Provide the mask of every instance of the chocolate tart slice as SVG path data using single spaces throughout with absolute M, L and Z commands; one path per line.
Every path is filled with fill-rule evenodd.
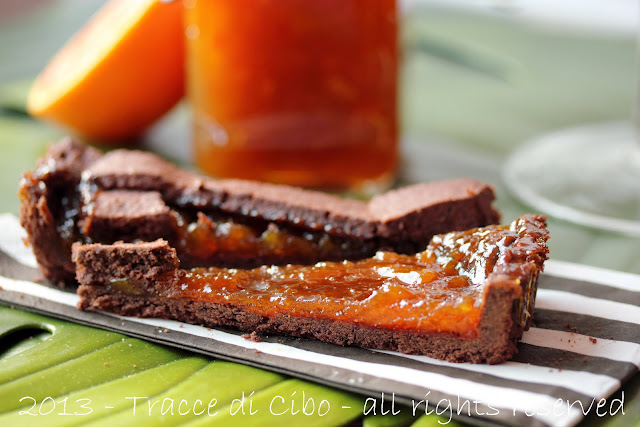
M 381 249 L 410 254 L 422 250 L 434 234 L 497 223 L 500 215 L 491 207 L 494 196 L 492 188 L 486 184 L 466 179 L 420 184 L 390 191 L 365 202 L 292 187 L 236 180 L 213 180 L 182 169 L 150 153 L 127 150 L 115 150 L 103 155 L 96 150 L 68 139 L 51 147 L 36 169 L 25 173 L 20 183 L 21 219 L 44 277 L 54 282 L 75 285 L 75 268 L 71 260 L 71 246 L 74 242 L 103 243 L 167 240 L 177 252 L 183 267 L 219 266 L 249 268 L 267 264 L 312 264 L 319 261 L 368 258 Z
M 310 338 L 342 345 L 351 345 L 430 356 L 454 362 L 499 363 L 512 357 L 517 351 L 517 342 L 529 325 L 534 305 L 538 275 L 546 258 L 548 234 L 543 216 L 524 215 L 508 226 L 492 226 L 435 236 L 425 250 L 412 256 L 382 251 L 369 258 L 357 261 L 323 262 L 312 265 L 265 266 L 249 270 L 217 268 L 181 269 L 176 251 L 164 240 L 143 243 L 91 244 L 74 244 L 73 251 L 81 300 L 78 308 L 89 311 L 106 311 L 129 316 L 166 318 L 210 327 L 227 326 L 258 333 Z

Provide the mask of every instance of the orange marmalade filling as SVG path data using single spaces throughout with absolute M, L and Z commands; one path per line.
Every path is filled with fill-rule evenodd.
M 250 225 L 241 223 L 229 218 L 215 218 L 198 212 L 197 219 L 190 221 L 187 216 L 174 211 L 176 238 L 172 244 L 189 264 L 206 264 L 207 260 L 226 256 L 237 262 L 238 259 L 270 259 L 274 262 L 284 258 L 303 264 L 314 262 L 319 259 L 333 260 L 351 258 L 360 258 L 372 254 L 375 250 L 373 242 L 356 241 L 334 237 L 322 232 L 295 232 L 271 223 L 267 226 Z
M 197 268 L 186 271 L 174 281 L 170 280 L 156 284 L 152 292 L 161 298 L 178 298 L 211 303 L 229 304 L 265 316 L 285 314 L 297 317 L 309 317 L 342 321 L 382 328 L 450 333 L 469 338 L 476 337 L 483 308 L 487 276 L 504 253 L 503 249 L 512 244 L 518 236 L 516 231 L 504 226 L 491 226 L 485 228 L 436 236 L 426 250 L 411 256 L 379 251 L 374 257 L 354 262 L 323 262 L 310 266 L 295 265 L 262 267 L 250 270 L 215 268 Z M 111 288 L 123 292 L 128 292 L 122 284 L 114 281 Z

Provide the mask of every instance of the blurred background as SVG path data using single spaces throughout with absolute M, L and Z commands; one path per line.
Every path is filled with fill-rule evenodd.
M 407 0 L 401 2 L 403 13 L 401 32 L 403 54 L 400 77 L 400 101 L 403 160 L 400 183 L 467 176 L 487 181 L 496 187 L 505 222 L 524 212 L 533 211 L 510 197 L 501 180 L 500 171 L 505 157 L 525 140 L 548 131 L 570 126 L 630 118 L 636 87 L 636 36 L 639 11 L 636 0 L 441 1 Z M 23 110 L 29 84 L 51 57 L 104 1 L 96 0 L 0 0 L 0 212 L 17 212 L 18 202 L 15 194 L 20 173 L 32 166 L 48 142 L 66 134 L 64 130 L 33 120 Z M 593 230 L 551 219 L 551 257 L 639 273 L 640 239 Z M 183 102 L 146 134 L 142 145 L 187 166 L 190 162 L 188 109 Z

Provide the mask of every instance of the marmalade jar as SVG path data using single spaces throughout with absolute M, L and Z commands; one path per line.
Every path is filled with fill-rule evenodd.
M 249 179 L 327 189 L 369 190 L 388 186 L 394 177 L 398 155 L 397 102 L 396 98 L 398 53 L 396 0 L 185 0 L 186 20 L 188 92 L 193 110 L 193 132 L 195 161 L 202 170 L 213 176 Z

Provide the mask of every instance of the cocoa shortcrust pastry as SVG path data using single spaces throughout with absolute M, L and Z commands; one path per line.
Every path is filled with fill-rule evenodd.
M 44 277 L 62 285 L 75 286 L 75 267 L 71 261 L 72 243 L 102 243 L 150 241 L 165 239 L 175 249 L 183 267 L 216 266 L 250 268 L 262 265 L 311 264 L 315 262 L 366 259 L 382 249 L 410 255 L 424 249 L 434 234 L 498 223 L 499 215 L 491 204 L 494 198 L 493 188 L 481 182 L 465 179 L 417 184 L 389 191 L 366 202 L 293 187 L 237 180 L 214 180 L 183 169 L 148 152 L 120 149 L 104 154 L 68 138 L 52 146 L 35 169 L 24 174 L 20 184 L 21 211 L 20 218 Z
M 167 318 L 209 327 L 224 326 L 261 334 L 275 334 L 315 339 L 341 345 L 350 345 L 430 356 L 454 362 L 499 363 L 511 358 L 517 351 L 517 342 L 529 325 L 534 307 L 538 276 L 546 259 L 548 234 L 544 216 L 524 215 L 507 226 L 490 226 L 435 236 L 424 250 L 413 255 L 379 251 L 372 257 L 356 261 L 320 262 L 314 265 L 264 266 L 252 269 L 232 269 L 216 267 L 182 268 L 177 252 L 166 240 L 139 243 L 93 244 L 73 244 L 73 259 L 77 268 L 79 308 L 89 311 L 106 311 L 128 316 Z

